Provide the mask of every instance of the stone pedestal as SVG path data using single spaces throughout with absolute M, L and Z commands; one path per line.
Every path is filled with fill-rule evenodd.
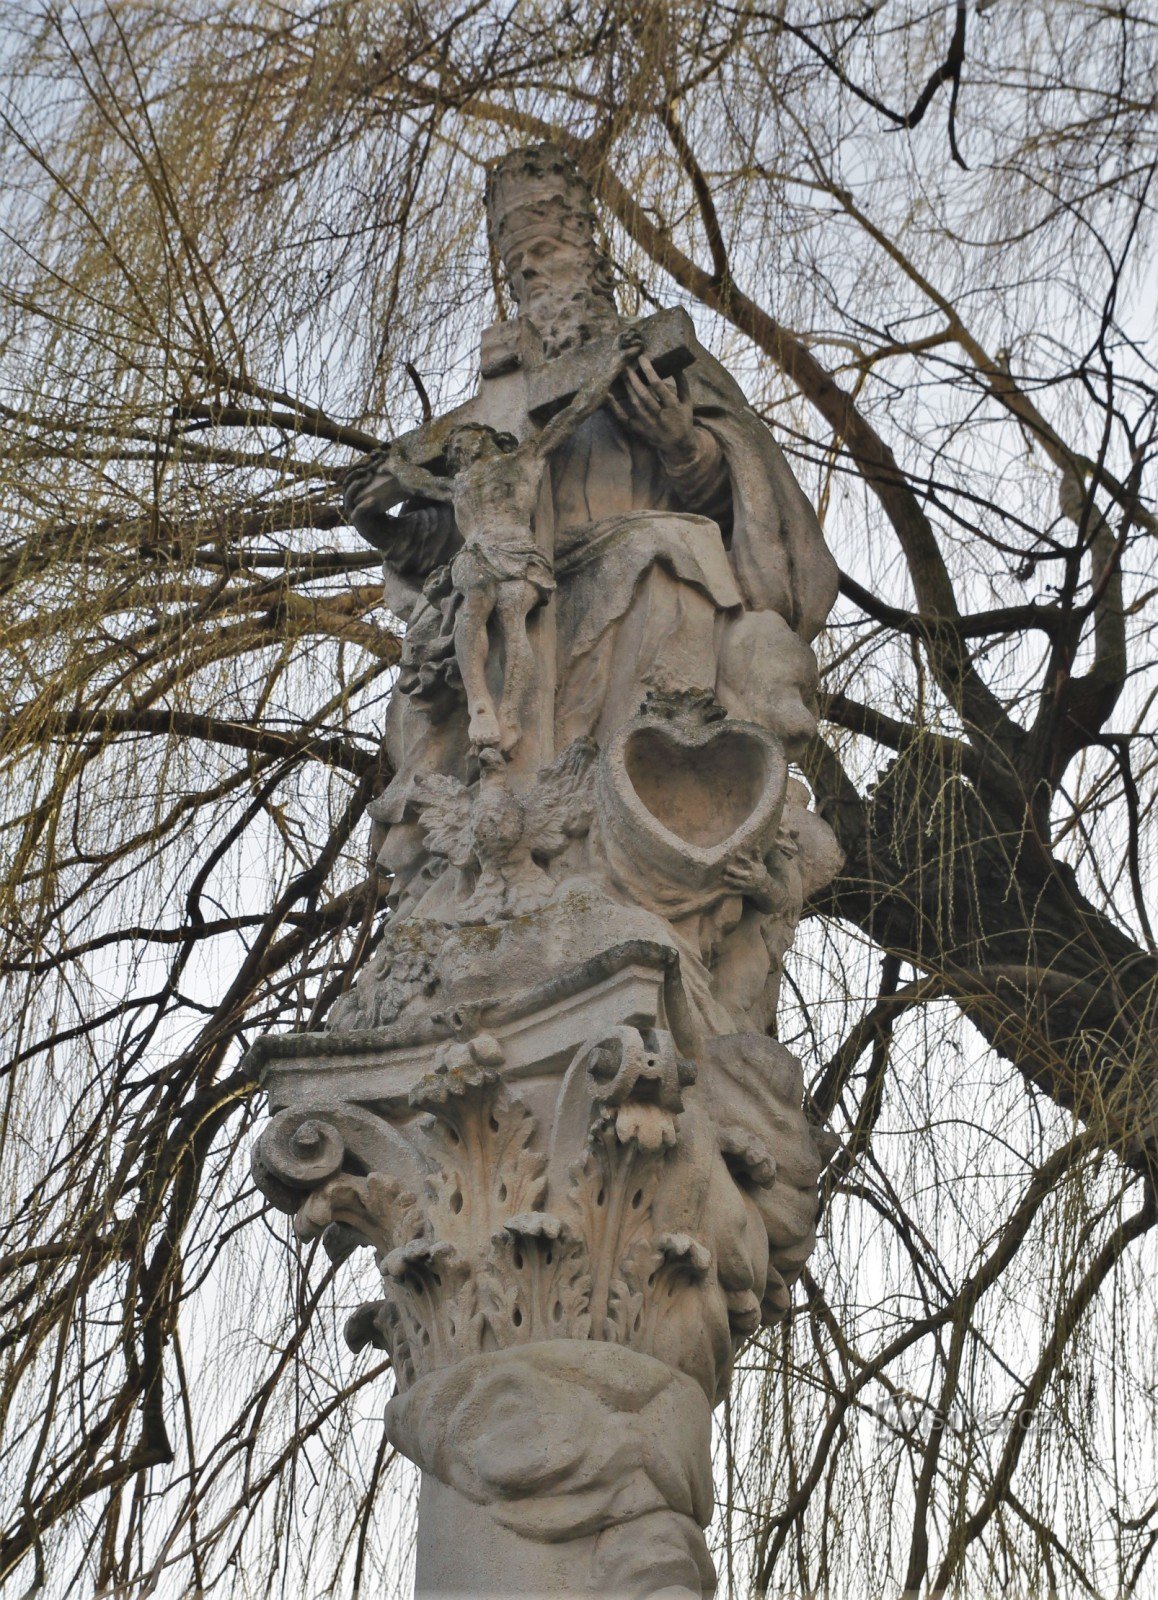
M 820 1153 L 801 1109 L 801 1073 L 792 1055 L 764 1035 L 738 1034 L 693 1041 L 674 948 L 637 939 L 611 946 L 517 1003 L 461 1010 L 418 1026 L 266 1040 L 260 1050 L 274 1115 L 255 1149 L 255 1173 L 264 1191 L 339 1261 L 360 1243 L 375 1249 L 385 1293 L 351 1317 L 346 1336 L 354 1349 L 371 1343 L 390 1352 L 400 1391 L 386 1413 L 391 1441 L 422 1468 L 418 1593 L 610 1595 L 711 1594 L 714 1580 L 702 1532 L 711 1514 L 710 1409 L 726 1392 L 735 1347 L 786 1304 L 787 1287 L 812 1247 Z M 616 919 L 610 903 L 584 906 L 574 890 L 521 926 L 514 942 L 542 946 L 553 924 Z
M 417 1385 L 389 1407 L 388 1428 L 392 1442 L 424 1467 L 416 1582 L 417 1595 L 584 1595 L 640 1597 L 670 1592 L 698 1596 L 714 1590 L 714 1573 L 702 1533 L 713 1506 L 709 1462 L 710 1409 L 699 1387 L 654 1359 L 615 1344 L 561 1339 L 471 1358 Z

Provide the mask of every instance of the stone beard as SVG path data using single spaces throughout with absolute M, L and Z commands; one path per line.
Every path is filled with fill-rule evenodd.
M 804 1116 L 802 1066 L 774 1037 L 783 960 L 808 899 L 839 870 L 839 850 L 788 763 L 815 728 L 813 639 L 836 596 L 836 570 L 813 513 L 772 436 L 680 311 L 625 323 L 617 311 L 587 186 L 561 150 L 544 145 L 505 156 L 487 180 L 488 222 L 519 312 L 484 335 L 476 398 L 371 456 L 348 477 L 347 516 L 385 554 L 387 603 L 409 626 L 385 737 L 395 776 L 372 807 L 392 907 L 377 951 L 333 1009 L 326 1034 L 270 1038 L 256 1046 L 273 1115 L 254 1156 L 260 1187 L 338 1259 L 362 1244 L 374 1249 L 385 1293 L 350 1319 L 348 1339 L 389 1350 L 399 1388 L 386 1422 L 392 1441 L 422 1467 L 418 1593 L 708 1596 L 716 1583 L 702 1531 L 711 1513 L 710 1413 L 727 1392 L 736 1350 L 760 1325 L 783 1315 L 813 1242 L 826 1140 Z
M 492 168 L 488 177 L 486 203 L 490 230 L 520 316 L 532 320 L 540 335 L 544 355 L 549 359 L 620 326 L 609 263 L 595 244 L 595 218 L 590 194 L 566 158 L 544 146 L 534 150 L 517 152 Z

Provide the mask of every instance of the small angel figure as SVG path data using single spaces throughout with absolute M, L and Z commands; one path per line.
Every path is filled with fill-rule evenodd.
M 837 875 L 845 857 L 830 827 L 810 806 L 810 794 L 802 782 L 789 778 L 778 833 L 766 855 L 742 853 L 728 862 L 723 875 L 724 887 L 742 898 L 742 912 L 717 931 L 715 992 L 737 1014 L 747 1013 L 748 1024 L 758 1031 L 774 1028 L 785 959 L 808 899 Z M 763 971 L 763 989 L 758 998 L 752 987 L 753 976 Z
M 504 756 L 496 749 L 486 746 L 480 753 L 480 782 L 477 796 L 455 778 L 440 773 L 417 780 L 415 795 L 428 848 L 461 871 L 478 875 L 458 917 L 464 923 L 490 923 L 504 917 L 528 914 L 542 907 L 554 891 L 554 883 L 540 863 L 562 853 L 569 841 L 586 833 L 592 813 L 591 779 L 596 746 L 586 737 L 571 744 L 529 789 L 516 794 L 507 787 Z
M 524 444 L 483 424 L 467 423 L 452 429 L 444 447 L 450 478 L 433 474 L 391 451 L 386 459 L 399 485 L 412 495 L 452 504 L 464 545 L 451 564 L 451 577 L 462 598 L 455 624 L 455 649 L 467 698 L 470 740 L 475 751 L 496 747 L 505 756 L 515 748 L 521 735 L 520 712 L 534 676 L 534 657 L 527 633 L 527 617 L 555 588 L 549 557 L 534 542 L 533 521 L 547 458 L 607 399 L 610 389 L 642 349 L 641 335 L 630 328 L 620 335 L 611 361 L 580 388 L 567 406 Z M 488 621 L 496 613 L 504 647 L 504 679 L 500 706 L 496 709 L 487 684 Z

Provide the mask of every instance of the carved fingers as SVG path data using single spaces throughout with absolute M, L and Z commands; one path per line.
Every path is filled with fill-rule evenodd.
M 437 512 L 427 523 L 403 520 L 388 515 L 400 497 L 399 488 L 415 496 L 442 501 L 451 500 L 449 487 L 422 469 L 414 466 L 391 445 L 370 453 L 348 470 L 343 480 L 343 511 L 347 520 L 366 539 L 380 549 L 387 550 L 401 538 L 403 543 L 408 536 L 420 540 L 436 533 L 441 525 L 441 514 Z
M 642 357 L 645 342 L 637 328 L 629 327 L 620 333 L 616 342 L 616 353 L 614 368 L 616 376 L 628 370 L 631 362 Z
M 678 461 L 689 459 L 696 451 L 694 416 L 686 380 L 681 372 L 673 381 L 661 379 L 647 355 L 640 354 L 636 365 L 626 367 L 619 393 L 608 397 L 608 406 L 620 424 L 650 444 L 664 457 Z
M 387 449 L 380 449 L 366 455 L 349 469 L 342 480 L 343 510 L 347 518 L 351 520 L 366 494 L 376 482 L 380 482 L 389 473 L 386 463 Z
M 723 878 L 727 887 L 751 900 L 760 910 L 771 911 L 777 908 L 779 897 L 776 884 L 762 859 L 758 855 L 741 854 L 730 860 L 724 869 Z

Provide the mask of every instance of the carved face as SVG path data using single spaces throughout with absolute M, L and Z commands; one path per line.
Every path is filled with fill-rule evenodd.
M 452 473 L 456 473 L 482 459 L 501 453 L 502 445 L 499 437 L 492 429 L 479 425 L 456 428 L 450 434 L 445 445 L 445 456 Z
M 512 292 L 518 302 L 520 313 L 532 319 L 542 334 L 548 354 L 554 355 L 585 342 L 619 323 L 610 291 L 596 281 L 593 265 L 594 244 L 585 245 L 546 231 L 523 240 L 506 261 Z

